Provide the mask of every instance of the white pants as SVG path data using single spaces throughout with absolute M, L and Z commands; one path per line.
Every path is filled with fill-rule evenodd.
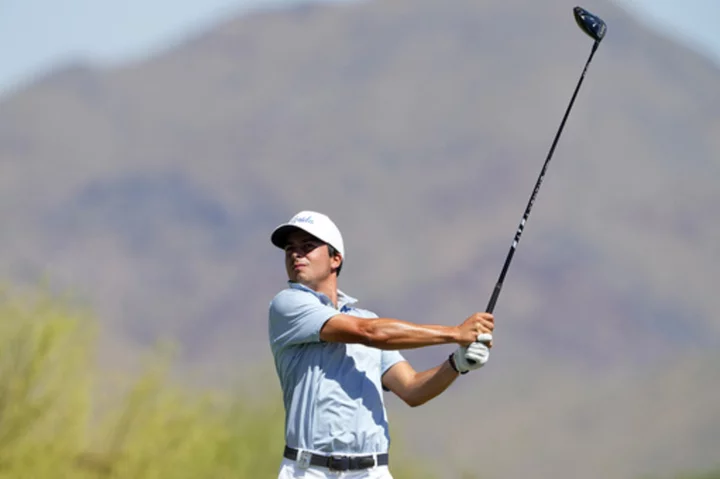
M 388 466 L 378 466 L 367 469 L 356 471 L 343 471 L 345 472 L 330 471 L 328 468 L 312 466 L 306 469 L 298 467 L 295 461 L 283 458 L 280 468 L 278 479 L 293 479 L 297 478 L 308 479 L 392 479 Z

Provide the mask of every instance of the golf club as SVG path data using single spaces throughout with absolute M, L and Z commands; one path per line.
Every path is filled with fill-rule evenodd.
M 575 19 L 580 28 L 594 40 L 590 55 L 586 63 L 548 154 L 533 190 L 505 261 L 485 311 L 491 313 L 494 309 L 502 288 L 506 275 L 533 205 L 546 173 L 547 169 L 579 90 L 582 84 L 590 63 L 598 47 L 606 32 L 606 25 L 603 20 L 577 5 L 573 10 Z

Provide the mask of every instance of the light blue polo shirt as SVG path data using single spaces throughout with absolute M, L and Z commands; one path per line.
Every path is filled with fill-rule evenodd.
M 326 295 L 314 291 L 298 283 L 289 282 L 289 288 L 278 293 L 269 304 L 269 338 L 277 373 L 281 384 L 285 409 L 286 439 L 287 446 L 327 454 L 367 454 L 388 452 L 390 441 L 386 411 L 383 399 L 381 377 L 393 365 L 406 359 L 398 352 L 381 350 L 363 345 L 324 342 L 320 340 L 320 330 L 327 320 L 340 313 L 365 318 L 378 318 L 375 313 L 352 306 L 357 300 L 338 291 L 338 310 Z

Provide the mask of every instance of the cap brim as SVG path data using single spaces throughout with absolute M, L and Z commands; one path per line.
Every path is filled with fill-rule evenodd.
M 290 234 L 296 231 L 304 231 L 310 234 L 307 230 L 296 225 L 284 224 L 279 226 L 275 229 L 271 235 L 271 240 L 272 244 L 281 249 L 284 249 L 287 243 L 287 239 Z

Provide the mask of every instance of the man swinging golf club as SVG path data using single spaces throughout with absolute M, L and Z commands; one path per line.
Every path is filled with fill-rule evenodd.
M 276 228 L 271 235 L 272 243 L 285 251 L 285 265 L 289 280 L 288 287 L 277 294 L 270 303 L 269 314 L 270 343 L 282 389 L 286 415 L 286 445 L 278 479 L 336 477 L 341 472 L 344 479 L 386 479 L 392 477 L 388 469 L 389 433 L 381 389 L 392 391 L 411 406 L 421 405 L 445 391 L 458 375 L 483 366 L 488 361 L 494 325 L 492 313 L 510 264 L 558 141 L 591 61 L 606 32 L 606 22 L 581 7 L 574 7 L 573 13 L 578 26 L 594 40 L 591 51 L 536 183 L 485 313 L 475 313 L 458 326 L 422 325 L 396 319 L 380 318 L 372 312 L 356 307 L 356 300 L 337 289 L 338 277 L 346 256 L 342 237 L 336 225 L 325 215 L 310 211 L 300 212 L 288 222 Z M 457 342 L 458 347 L 441 366 L 417 373 L 397 350 Z
M 390 441 L 382 390 L 391 391 L 411 406 L 420 406 L 445 391 L 460 374 L 482 367 L 489 358 L 494 320 L 490 313 L 474 313 L 458 326 L 423 325 L 397 319 L 379 318 L 375 313 L 356 307 L 356 300 L 338 289 L 338 278 L 346 256 L 342 236 L 334 222 L 324 214 L 312 211 L 302 211 L 274 230 L 271 236 L 272 243 L 283 250 L 289 285 L 273 298 L 269 307 L 269 340 L 282 390 L 285 409 L 286 443 L 278 479 L 336 477 L 340 471 L 345 479 L 390 479 L 388 452 Z M 458 344 L 458 348 L 441 365 L 422 372 L 416 372 L 398 350 L 417 348 L 450 343 Z

